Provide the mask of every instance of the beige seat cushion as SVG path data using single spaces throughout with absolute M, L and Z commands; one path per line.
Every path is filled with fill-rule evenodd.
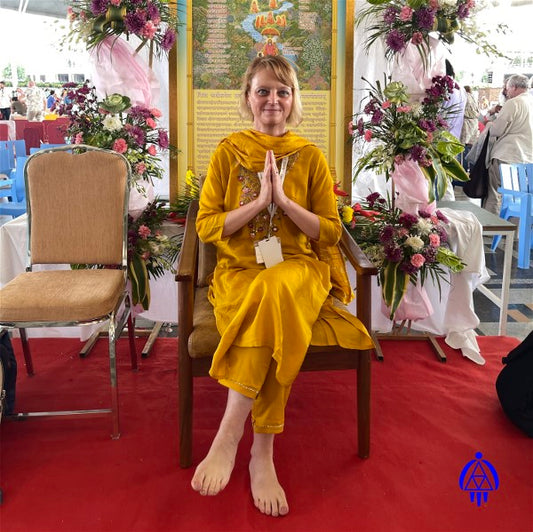
M 60 270 L 22 273 L 7 284 L 0 292 L 0 322 L 56 322 L 87 321 L 106 316 L 114 309 L 124 289 L 124 275 L 121 270 L 100 269 L 98 270 Z

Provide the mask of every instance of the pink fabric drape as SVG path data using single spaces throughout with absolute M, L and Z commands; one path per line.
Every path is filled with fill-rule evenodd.
M 396 311 L 393 320 L 397 322 L 407 320 L 415 321 L 424 319 L 433 314 L 433 308 L 426 291 L 424 287 L 420 285 L 420 281 L 418 281 L 416 285 L 410 282 L 408 285 L 407 290 Z M 382 300 L 381 302 L 383 314 L 387 316 L 390 314 L 390 310 Z
M 407 160 L 396 166 L 391 176 L 397 193 L 395 204 L 397 207 L 410 214 L 417 215 L 419 210 L 424 210 L 433 213 L 436 207 L 435 202 L 428 204 L 428 182 L 417 163 L 411 160 Z
M 125 41 L 120 38 L 107 37 L 99 46 L 92 49 L 91 54 L 94 70 L 92 80 L 100 98 L 116 93 L 127 96 L 131 99 L 133 105 L 139 105 L 147 107 L 157 107 L 159 98 L 159 83 L 153 72 L 139 54 L 134 51 Z

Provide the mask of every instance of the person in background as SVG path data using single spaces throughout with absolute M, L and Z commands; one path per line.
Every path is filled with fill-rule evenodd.
M 26 116 L 27 112 L 27 107 L 25 103 L 20 101 L 19 100 L 17 96 L 12 97 L 11 108 L 11 113 L 14 114 L 22 116 Z
M 57 100 L 56 93 L 55 95 L 55 90 L 50 90 L 50 91 L 46 101 L 46 107 L 49 112 L 53 112 L 55 108 Z
M 9 120 L 11 111 L 11 91 L 5 87 L 5 82 L 0 80 L 0 120 Z
M 468 164 L 466 160 L 468 153 L 479 136 L 479 120 L 480 110 L 476 100 L 473 94 L 470 86 L 466 85 L 464 87 L 467 96 L 464 114 L 464 119 L 460 137 L 460 142 L 466 146 L 463 153 L 463 165 L 466 171 L 468 169 Z
M 209 299 L 213 306 L 221 339 L 213 358 L 210 375 L 228 389 L 226 408 L 218 430 L 207 456 L 197 467 L 191 482 L 192 488 L 203 495 L 216 495 L 225 488 L 230 478 L 246 420 L 250 414 L 254 434 L 249 465 L 251 491 L 255 506 L 264 514 L 278 516 L 288 514 L 289 508 L 286 495 L 278 479 L 273 457 L 274 436 L 284 430 L 285 408 L 292 384 L 298 373 L 310 343 L 314 323 L 320 321 L 320 328 L 354 348 L 369 349 L 373 345 L 367 331 L 357 318 L 333 305 L 329 265 L 318 258 L 311 245 L 314 241 L 324 246 L 336 246 L 342 230 L 333 189 L 334 183 L 325 157 L 318 147 L 288 130 L 287 125 L 298 126 L 302 115 L 299 85 L 294 69 L 282 55 L 257 57 L 249 66 L 244 77 L 240 100 L 240 115 L 252 121 L 252 129 L 234 133 L 222 140 L 213 154 L 202 189 L 196 227 L 201 241 L 213 243 L 217 249 L 217 263 L 209 289 Z
M 33 80 L 28 81 L 28 88 L 26 91 L 27 119 L 31 121 L 42 121 L 44 113 L 46 109 L 46 100 L 42 90 L 37 86 Z
M 500 173 L 500 163 L 533 163 L 533 97 L 528 91 L 528 78 L 523 75 L 513 75 L 508 78 L 505 87 L 507 96 L 507 100 L 503 105 L 495 120 L 487 124 L 488 132 L 490 136 L 489 146 L 491 146 L 488 157 L 489 165 L 489 176 L 488 195 L 484 204 L 484 208 L 499 216 L 501 207 L 501 194 L 497 191 L 501 184 Z

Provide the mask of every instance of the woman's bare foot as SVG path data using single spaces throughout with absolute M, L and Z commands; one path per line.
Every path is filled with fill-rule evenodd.
M 249 467 L 251 482 L 251 490 L 255 505 L 262 513 L 276 517 L 288 514 L 289 508 L 285 493 L 278 480 L 273 460 L 272 445 L 258 445 L 256 440 L 271 437 L 272 443 L 274 435 L 260 434 L 255 434 L 252 450 L 252 454 Z
M 197 467 L 191 483 L 192 488 L 197 491 L 202 495 L 216 495 L 225 488 L 230 478 L 234 465 L 236 452 L 240 438 L 220 437 L 217 435 L 206 457 Z
M 225 413 L 207 456 L 197 467 L 191 483 L 193 489 L 203 495 L 216 495 L 225 488 L 229 480 L 234 466 L 237 449 L 244 430 L 244 423 L 251 409 L 252 400 L 229 388 Z

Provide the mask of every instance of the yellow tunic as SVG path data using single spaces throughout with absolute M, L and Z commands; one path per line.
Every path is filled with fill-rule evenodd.
M 373 344 L 363 325 L 349 313 L 334 307 L 329 293 L 331 289 L 329 265 L 317 259 L 309 239 L 279 208 L 273 218 L 272 233 L 281 239 L 284 261 L 268 269 L 256 261 L 254 242 L 266 237 L 269 226 L 269 216 L 266 210 L 245 226 L 227 238 L 221 238 L 227 213 L 254 199 L 261 187 L 257 173 L 263 171 L 266 150 L 273 149 L 279 168 L 281 159 L 287 156 L 289 161 L 283 188 L 289 198 L 317 215 L 320 221 L 319 243 L 325 246 L 335 245 L 340 237 L 341 227 L 333 191 L 333 182 L 324 155 L 315 145 L 290 132 L 278 138 L 251 130 L 232 134 L 221 142 L 213 155 L 202 190 L 196 228 L 202 241 L 214 243 L 217 248 L 217 264 L 210 287 L 209 297 L 214 309 L 221 340 L 214 356 L 210 374 L 217 379 L 227 378 L 227 350 L 233 345 L 241 347 L 269 347 L 277 364 L 276 378 L 283 385 L 290 385 L 297 375 L 309 345 L 326 345 L 334 342 L 346 347 L 369 349 Z

